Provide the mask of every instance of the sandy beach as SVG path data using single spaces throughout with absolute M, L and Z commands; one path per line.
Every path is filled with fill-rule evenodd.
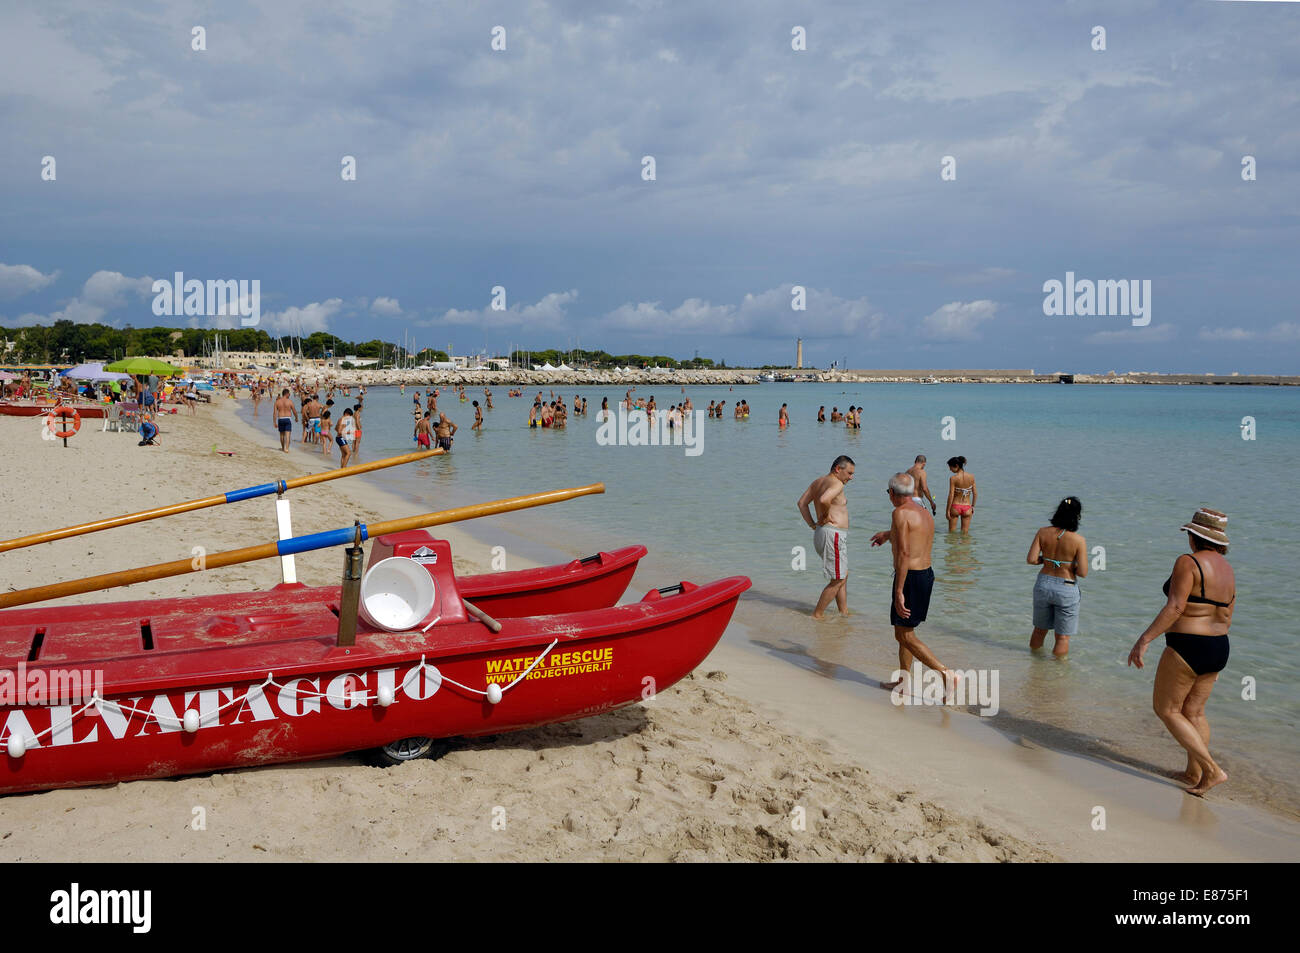
M 0 798 L 0 859 L 9 861 L 438 860 L 1204 861 L 1295 860 L 1300 827 L 1291 819 L 1227 800 L 1184 797 L 1170 782 L 1088 759 L 1058 754 L 1000 734 L 960 712 L 894 708 L 883 691 L 871 698 L 758 652 L 723 643 L 693 675 L 648 703 L 571 723 L 469 742 L 437 761 L 421 761 L 386 770 L 370 767 L 357 755 L 327 761 L 231 771 L 212 775 Z M 0 495 L 0 514 L 18 535 L 324 469 L 324 458 L 278 452 L 270 426 L 258 433 L 235 417 L 233 402 L 219 396 L 215 405 L 162 418 L 163 446 L 142 449 L 131 434 L 100 433 L 98 421 L 89 421 L 67 447 L 40 440 L 37 420 L 0 417 L 0 430 L 14 451 Z M 212 552 L 274 539 L 273 504 L 262 499 L 7 553 L 5 584 L 11 589 L 185 557 L 198 545 Z M 410 502 L 354 478 L 296 492 L 293 529 L 299 534 L 416 512 Z M 81 603 L 269 588 L 280 580 L 275 560 L 69 599 Z M 330 550 L 298 557 L 299 579 L 309 585 L 337 584 L 342 556 Z M 487 571 L 488 549 L 455 527 L 444 527 L 461 572 Z M 637 579 L 627 595 L 635 599 L 648 585 Z

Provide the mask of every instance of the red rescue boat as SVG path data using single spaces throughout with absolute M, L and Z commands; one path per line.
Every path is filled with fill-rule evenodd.
M 717 643 L 750 580 L 737 576 L 700 586 L 687 582 L 650 592 L 638 603 L 555 615 L 503 619 L 498 633 L 467 615 L 449 560 L 428 566 L 438 594 L 432 629 L 389 632 L 359 621 L 353 646 L 336 645 L 339 602 L 319 597 L 325 590 L 283 585 L 264 593 L 0 611 L 0 664 L 16 677 L 6 686 L 0 674 L 1 743 L 8 747 L 0 773 L 0 794 L 198 773 L 259 764 L 317 759 L 363 749 L 379 749 L 381 760 L 392 763 L 427 754 L 441 738 L 492 734 L 585 717 L 633 703 L 672 685 L 700 664 Z
M 503 732 L 585 717 L 636 702 L 672 685 L 698 665 L 716 645 L 750 581 L 741 575 L 701 586 L 686 582 L 651 591 L 640 602 L 615 607 L 646 549 L 636 545 L 558 566 L 456 579 L 449 544 L 422 531 L 429 527 L 605 492 L 601 483 L 318 533 L 93 577 L 0 594 L 0 607 L 10 607 L 338 545 L 348 545 L 342 586 L 311 588 L 292 582 L 266 592 L 77 606 L 0 609 L 0 794 L 198 773 L 257 764 L 310 760 L 371 748 L 380 763 L 392 764 L 433 753 L 441 739 Z M 0 552 L 243 499 L 425 457 L 426 452 L 4 541 Z M 371 573 L 362 576 L 363 540 L 374 537 Z
M 25 401 L 17 400 L 15 401 L 0 401 L 0 415 L 32 417 L 43 416 L 59 407 L 69 410 L 75 409 L 82 418 L 104 418 L 106 411 L 103 403 L 62 402 L 58 403 L 48 400 Z

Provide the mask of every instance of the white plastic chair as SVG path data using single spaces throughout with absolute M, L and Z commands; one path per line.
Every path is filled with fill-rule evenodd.
M 104 419 L 104 424 L 101 432 L 106 432 L 111 428 L 119 432 L 122 432 L 121 419 L 121 409 L 118 403 L 112 403 L 106 409 Z

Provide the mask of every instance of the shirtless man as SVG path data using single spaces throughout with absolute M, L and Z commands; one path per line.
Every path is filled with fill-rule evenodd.
M 838 407 L 833 407 L 831 416 L 830 418 L 831 422 L 839 422 L 844 419 L 844 415 L 838 411 Z
M 873 535 L 870 541 L 873 547 L 890 541 L 893 555 L 894 571 L 890 617 L 898 647 L 899 664 L 895 679 L 881 684 L 888 689 L 897 688 L 905 674 L 911 671 L 914 660 L 940 673 L 944 677 L 945 695 L 950 696 L 955 686 L 955 674 L 945 667 L 915 634 L 915 627 L 926 620 L 934 581 L 931 565 L 931 551 L 934 535 L 934 519 L 913 499 L 914 481 L 908 473 L 896 473 L 887 486 L 893 510 L 890 529 Z
M 282 452 L 289 453 L 293 424 L 297 419 L 298 415 L 288 388 L 284 388 L 281 394 L 274 403 L 273 414 L 279 434 Z
M 448 452 L 451 451 L 452 440 L 458 428 L 444 413 L 440 415 L 438 423 L 434 427 L 436 438 L 436 446 Z
M 785 430 L 789 423 L 789 417 L 786 403 L 783 403 L 780 409 L 778 419 L 778 424 L 779 430 Z
M 303 443 L 313 443 L 319 438 L 318 431 L 322 407 L 314 393 L 308 399 L 303 408 L 303 414 L 306 424 L 303 433 Z
M 823 570 L 828 581 L 819 598 L 812 615 L 813 620 L 823 621 L 825 610 L 833 599 L 841 615 L 847 615 L 847 532 L 850 524 L 844 488 L 853 477 L 855 465 L 851 458 L 842 454 L 834 460 L 829 472 L 813 481 L 797 501 L 797 510 L 806 524 L 814 530 L 814 548 L 823 560 Z M 815 505 L 815 520 L 808 512 L 809 502 Z
M 352 442 L 355 431 L 355 426 L 352 408 L 346 408 L 334 428 L 336 432 L 335 441 L 339 447 L 341 456 L 340 467 L 347 467 L 352 454 Z
M 432 427 L 429 412 L 426 411 L 421 419 L 417 421 L 415 428 L 415 435 L 416 441 L 421 450 L 430 449 L 432 442 Z
M 932 511 L 932 516 L 937 514 L 937 504 L 929 489 L 927 475 L 925 470 L 926 462 L 926 455 L 918 454 L 913 465 L 907 472 L 913 479 L 915 487 L 913 498 L 923 504 L 923 500 L 928 500 Z

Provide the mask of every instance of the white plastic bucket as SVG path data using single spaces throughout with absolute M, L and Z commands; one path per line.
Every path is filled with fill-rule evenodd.
M 424 566 L 407 557 L 389 557 L 371 566 L 362 579 L 359 610 L 362 617 L 372 625 L 390 631 L 403 631 L 416 627 L 432 610 L 437 596 L 432 576 Z

